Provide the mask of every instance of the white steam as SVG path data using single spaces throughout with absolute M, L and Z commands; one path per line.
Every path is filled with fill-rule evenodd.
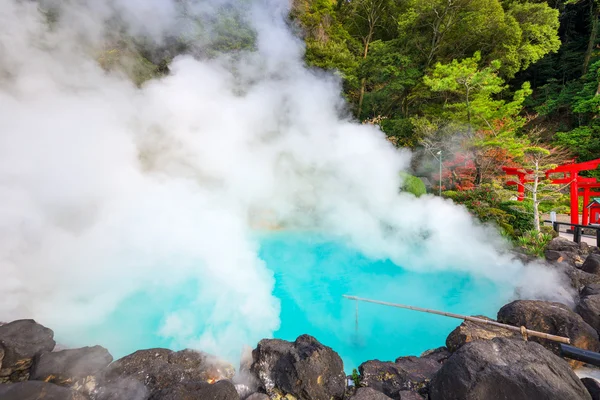
M 524 283 L 530 297 L 556 290 L 559 280 L 544 269 L 528 269 L 495 250 L 503 247 L 499 238 L 474 223 L 464 210 L 436 197 L 416 199 L 399 191 L 399 170 L 408 166 L 410 154 L 394 149 L 377 128 L 359 125 L 339 116 L 344 107 L 338 79 L 304 68 L 302 42 L 291 34 L 284 20 L 289 5 L 283 0 L 243 3 L 256 34 L 256 51 L 209 59 L 182 55 L 171 62 L 169 75 L 137 87 L 121 73 L 104 71 L 97 62 L 115 17 L 128 28 L 126 33 L 158 44 L 189 29 L 189 19 L 182 17 L 180 0 L 77 0 L 62 3 L 59 20 L 49 26 L 35 1 L 7 0 L 0 3 L 0 280 L 0 320 L 32 317 L 51 326 L 73 326 L 101 320 L 133 292 L 155 285 L 176 285 L 194 278 L 199 282 L 195 302 L 210 329 L 194 333 L 186 324 L 186 312 L 168 316 L 161 333 L 217 354 L 228 355 L 273 333 L 279 326 L 279 304 L 272 294 L 274 278 L 258 256 L 251 221 L 267 216 L 288 227 L 317 229 L 345 240 L 371 257 L 388 258 L 410 269 L 464 269 L 498 280 Z M 203 20 L 226 2 L 187 2 L 186 13 Z

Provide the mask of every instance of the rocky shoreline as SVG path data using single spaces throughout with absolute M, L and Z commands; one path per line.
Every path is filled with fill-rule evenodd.
M 20 320 L 0 325 L 0 400 L 196 400 L 266 400 L 270 399 L 303 400 L 416 400 L 561 399 L 600 399 L 600 385 L 594 378 L 579 379 L 574 370 L 583 364 L 562 358 L 556 343 L 543 339 L 527 338 L 506 329 L 465 321 L 448 335 L 445 347 L 428 351 L 419 356 L 400 357 L 393 361 L 365 361 L 352 376 L 346 376 L 340 355 L 311 336 L 302 335 L 293 342 L 265 338 L 242 361 L 238 369 L 201 351 L 157 349 L 141 350 L 115 361 L 106 349 L 99 346 L 58 350 L 51 330 L 31 320 Z M 517 300 L 502 307 L 496 316 L 499 322 L 568 337 L 574 346 L 600 352 L 600 249 L 555 238 L 548 247 L 546 257 L 550 268 L 556 268 L 566 275 L 579 294 L 574 311 L 564 304 L 545 301 Z

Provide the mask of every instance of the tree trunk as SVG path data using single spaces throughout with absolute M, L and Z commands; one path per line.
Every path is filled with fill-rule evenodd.
M 591 28 L 591 30 L 585 55 L 583 69 L 583 75 L 587 74 L 589 67 L 590 62 L 593 51 L 596 46 L 599 18 L 600 8 L 595 4 L 596 0 L 590 0 Z
M 361 83 L 357 116 L 360 120 L 362 109 L 366 85 L 366 78 L 362 78 Z M 371 27 L 369 33 L 364 41 L 365 45 L 363 55 L 363 60 L 367 59 L 369 48 L 370 42 L 373 35 L 374 27 Z
M 535 160 L 535 170 L 533 186 L 532 193 L 533 204 L 534 220 L 534 228 L 537 232 L 541 232 L 540 224 L 539 207 L 539 203 L 537 195 L 539 180 L 539 162 Z

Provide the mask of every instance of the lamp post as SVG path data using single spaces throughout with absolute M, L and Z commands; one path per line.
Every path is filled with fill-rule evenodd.
M 441 198 L 442 188 L 442 152 L 441 150 L 437 152 L 437 155 L 439 155 L 439 195 Z

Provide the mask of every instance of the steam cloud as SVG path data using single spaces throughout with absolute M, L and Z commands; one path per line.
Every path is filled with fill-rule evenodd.
M 32 317 L 51 326 L 75 326 L 101 320 L 125 298 L 142 288 L 175 285 L 194 279 L 198 282 L 195 304 L 209 327 L 201 332 L 186 332 L 185 312 L 167 317 L 162 333 L 219 355 L 229 355 L 273 333 L 279 326 L 279 302 L 271 295 L 275 279 L 257 255 L 258 245 L 251 222 L 269 217 L 291 229 L 316 229 L 347 242 L 373 258 L 390 258 L 399 265 L 420 270 L 453 269 L 470 271 L 499 281 L 523 283 L 528 297 L 558 291 L 558 278 L 547 269 L 525 268 L 502 251 L 506 247 L 494 233 L 474 223 L 465 210 L 437 197 L 419 198 L 399 193 L 399 171 L 409 165 L 410 153 L 394 149 L 376 127 L 358 125 L 345 116 L 338 78 L 304 68 L 302 41 L 293 35 L 285 21 L 289 5 L 283 0 L 237 2 L 256 34 L 256 50 L 211 57 L 179 56 L 172 61 L 170 74 L 137 87 L 122 73 L 104 71 L 96 60 L 115 30 L 108 21 L 118 20 L 127 34 L 159 45 L 188 31 L 190 14 L 206 24 L 209 34 L 194 44 L 198 50 L 210 41 L 210 18 L 226 1 L 188 1 L 183 17 L 181 0 L 134 0 L 47 2 L 43 6 L 58 9 L 60 17 L 50 25 L 36 1 L 5 0 L 0 5 L 0 287 L 0 320 Z

